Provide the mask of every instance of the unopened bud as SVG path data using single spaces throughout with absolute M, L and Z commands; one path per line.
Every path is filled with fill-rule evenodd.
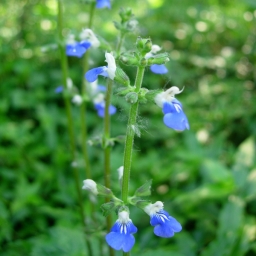
M 125 98 L 127 102 L 133 104 L 137 102 L 138 100 L 138 94 L 135 92 L 128 92 L 130 93 L 126 94 Z
M 148 59 L 148 65 L 157 64 L 162 65 L 160 64 L 164 64 L 170 60 L 168 56 L 169 56 L 168 53 L 161 53 L 163 54 L 158 54 L 153 56 Z
M 120 59 L 121 62 L 126 65 L 131 66 L 137 66 L 139 61 L 138 60 L 136 56 L 135 57 L 134 53 L 122 53 L 119 59 Z
M 115 73 L 115 75 L 114 80 L 123 85 L 128 86 L 130 85 L 130 81 L 129 78 L 123 70 L 119 67 L 117 67 Z

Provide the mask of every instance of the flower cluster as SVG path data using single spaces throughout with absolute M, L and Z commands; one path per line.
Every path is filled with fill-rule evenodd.
M 94 182 L 93 180 L 88 179 L 83 181 L 84 184 L 82 188 L 89 191 L 94 195 L 101 195 L 109 197 L 112 197 L 112 202 L 108 203 L 112 206 L 110 207 L 115 207 L 115 204 L 119 209 L 118 214 L 118 218 L 105 238 L 109 246 L 116 250 L 122 250 L 126 252 L 130 251 L 134 245 L 135 239 L 133 235 L 137 232 L 137 228 L 129 217 L 129 211 L 128 207 L 123 205 L 123 202 L 115 197 L 111 191 L 111 190 Z M 180 232 L 182 228 L 179 222 L 165 211 L 163 203 L 160 201 L 158 201 L 153 204 L 147 202 L 142 204 L 140 207 L 138 203 L 138 205 L 144 212 L 150 216 L 150 223 L 154 228 L 154 234 L 159 237 L 168 238 L 173 237 L 175 232 Z M 148 182 L 138 189 L 135 194 L 140 195 L 138 196 L 148 195 L 147 191 L 151 188 L 151 182 Z M 122 178 L 123 167 L 121 167 L 117 170 Z
M 125 253 L 131 250 L 135 242 L 135 238 L 134 238 L 133 234 L 137 232 L 137 228 L 129 217 L 129 214 L 127 210 L 125 211 L 122 210 L 118 215 L 118 218 L 108 234 L 106 236 L 106 241 L 113 249 L 118 250 L 122 249 Z M 175 232 L 181 232 L 182 228 L 179 222 L 174 218 L 170 216 L 167 212 L 163 210 L 163 202 L 158 201 L 153 204 L 149 204 L 143 209 L 150 217 L 150 223 L 154 228 L 154 234 L 160 237 L 167 238 L 173 237 Z

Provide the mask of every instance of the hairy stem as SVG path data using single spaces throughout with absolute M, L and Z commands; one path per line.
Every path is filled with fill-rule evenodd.
M 108 79 L 107 89 L 106 94 L 105 102 L 104 121 L 104 134 L 103 138 L 104 156 L 104 182 L 106 187 L 109 188 L 111 187 L 110 180 L 111 167 L 110 163 L 111 147 L 112 146 L 108 145 L 110 137 L 111 137 L 110 132 L 111 125 L 110 118 L 109 109 L 111 101 L 113 82 L 111 79 Z M 112 220 L 111 215 L 107 215 L 106 221 L 107 231 L 109 232 L 111 228 L 112 224 Z M 109 248 L 109 254 L 110 256 L 114 256 L 114 251 L 110 246 Z M 106 203 L 110 201 L 107 197 L 105 200 Z
M 128 199 L 129 191 L 129 184 L 131 165 L 132 161 L 132 157 L 134 138 L 135 132 L 137 128 L 136 123 L 139 101 L 137 101 L 137 102 L 131 105 L 129 115 L 128 124 L 127 128 L 125 144 L 124 153 L 124 170 L 123 174 L 122 191 L 122 199 L 126 205 Z M 134 91 L 138 93 L 141 87 L 141 86 L 143 79 L 145 67 L 138 67 L 137 72 L 135 84 L 136 89 Z

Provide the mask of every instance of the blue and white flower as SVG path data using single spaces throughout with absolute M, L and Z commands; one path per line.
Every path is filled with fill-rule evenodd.
M 158 74 L 165 74 L 169 71 L 168 70 L 164 64 L 152 64 L 150 67 L 150 69 L 153 73 Z M 157 45 L 152 45 L 151 51 L 145 55 L 145 58 L 149 58 L 154 56 L 155 54 L 161 50 L 161 47 Z
M 106 91 L 106 87 L 102 85 L 97 85 L 97 80 L 91 83 L 90 82 L 90 86 L 88 86 L 88 92 L 94 104 L 94 106 L 97 111 L 98 116 L 103 118 L 105 113 L 105 96 L 104 92 Z M 111 115 L 115 114 L 117 110 L 115 106 L 111 105 L 109 107 L 109 114 Z
M 87 74 L 86 72 L 85 77 L 88 82 L 92 82 L 96 81 L 99 75 L 103 76 L 108 77 L 112 80 L 114 80 L 115 76 L 116 68 L 116 64 L 114 56 L 110 53 L 105 52 L 106 61 L 108 64 L 108 66 L 103 66 L 91 69 L 92 70 L 87 71 Z
M 158 201 L 153 204 L 150 204 L 145 207 L 144 210 L 150 217 L 150 224 L 155 227 L 154 228 L 154 234 L 160 237 L 168 238 L 174 236 L 175 231 L 176 232 L 180 232 L 182 229 L 182 227 L 178 221 L 174 218 L 169 215 L 169 213 L 163 210 L 163 203 L 160 201 Z
M 189 129 L 189 125 L 188 120 L 184 112 L 183 111 L 182 104 L 175 98 L 175 94 L 178 94 L 182 92 L 178 87 L 174 86 L 161 93 L 157 94 L 155 98 L 154 99 L 156 104 L 163 109 L 164 116 L 163 121 L 166 126 L 173 129 L 178 131 L 182 131 L 186 129 Z
M 74 39 L 74 35 L 69 35 L 66 46 L 66 55 L 68 56 L 72 56 L 76 57 L 81 58 L 86 51 L 91 47 L 91 43 L 87 41 L 76 42 Z
M 109 246 L 116 250 L 122 250 L 125 252 L 129 252 L 132 248 L 134 246 L 135 240 L 133 234 L 137 232 L 137 228 L 129 217 L 129 213 L 126 211 L 122 211 L 118 213 L 118 219 L 113 226 L 110 231 L 111 232 L 107 234 L 105 238 Z
M 92 48 L 98 48 L 100 46 L 100 42 L 94 33 L 91 29 L 84 29 L 80 34 L 80 38 L 82 41 L 86 41 L 90 43 Z
M 96 0 L 97 4 L 96 2 L 96 8 L 105 8 L 106 7 L 110 9 L 111 7 L 110 0 Z

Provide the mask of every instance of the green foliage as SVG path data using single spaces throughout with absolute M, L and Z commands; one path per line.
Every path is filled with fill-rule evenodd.
M 97 10 L 94 29 L 109 42 L 114 42 L 116 31 L 112 21 L 117 19 L 119 7 L 131 7 L 141 27 L 137 34 L 127 36 L 124 46 L 128 49 L 135 46 L 137 35 L 150 38 L 154 44 L 159 44 L 171 59 L 166 65 L 169 70 L 168 74 L 159 76 L 146 71 L 143 87 L 153 90 L 166 89 L 173 85 L 186 89 L 177 97 L 181 102 L 190 122 L 191 130 L 179 134 L 163 126 L 161 109 L 150 101 L 140 106 L 140 115 L 137 126 L 141 136 L 136 139 L 130 186 L 131 195 L 148 180 L 152 179 L 152 202 L 160 200 L 165 203 L 165 209 L 182 224 L 183 230 L 170 239 L 162 239 L 154 236 L 148 217 L 139 209 L 131 208 L 130 216 L 140 231 L 135 234 L 136 242 L 133 255 L 212 256 L 248 256 L 256 254 L 256 175 L 255 146 L 256 124 L 255 83 L 256 44 L 255 23 L 255 0 L 239 1 L 198 0 L 170 1 L 130 1 L 113 1 L 113 8 Z M 11 0 L 0 2 L 0 55 L 1 59 L 0 76 L 0 146 L 0 228 L 0 254 L 4 256 L 29 255 L 83 255 L 86 250 L 79 221 L 77 201 L 70 163 L 69 145 L 62 94 L 54 94 L 55 87 L 62 85 L 56 34 L 56 2 L 51 0 L 45 1 Z M 72 31 L 77 36 L 86 25 L 88 7 L 80 1 L 63 1 L 65 6 L 65 35 Z M 119 138 L 124 134 L 127 121 L 127 103 L 115 93 L 112 104 L 118 107 L 119 113 L 112 117 L 112 136 Z M 121 192 L 116 170 L 123 162 L 123 144 L 117 142 L 112 150 L 112 190 L 116 196 Z M 102 149 L 98 146 L 90 146 L 89 150 L 94 180 L 103 184 L 103 162 Z M 94 141 L 99 138 L 103 125 L 102 120 L 96 115 L 93 105 L 87 104 L 89 140 Z M 72 112 L 75 122 L 77 150 L 77 161 L 81 183 L 85 176 L 81 145 L 79 110 L 78 106 L 73 106 Z M 80 88 L 82 73 L 82 62 L 78 59 L 69 57 L 70 75 L 76 86 Z M 104 63 L 104 52 L 92 50 L 93 68 Z M 96 256 L 107 250 L 105 244 L 100 248 L 94 236 L 88 231 Z M 105 227 L 100 224 L 89 228 L 99 237 L 103 236 Z M 135 68 L 122 65 L 122 69 L 134 78 Z M 88 194 L 83 193 L 85 212 L 89 213 Z M 99 206 L 103 200 L 99 199 L 97 216 L 104 221 Z

